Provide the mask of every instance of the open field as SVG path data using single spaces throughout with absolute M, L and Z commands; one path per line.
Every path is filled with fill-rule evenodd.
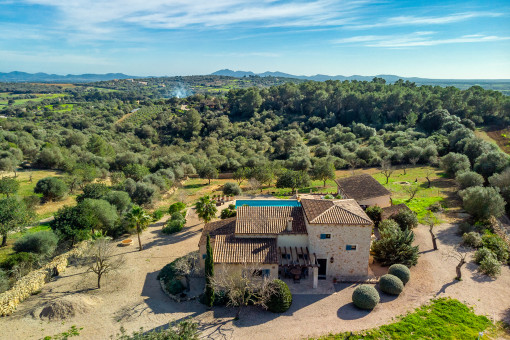
M 18 95 L 12 95 L 8 93 L 1 93 L 0 96 L 0 109 L 2 109 L 7 106 L 8 106 L 8 101 L 11 97 L 15 99 L 13 106 L 27 104 L 25 103 L 29 102 L 37 103 L 45 99 L 50 99 L 54 98 L 63 97 L 66 95 L 64 94 L 59 93 L 51 94 L 34 94 L 38 97 L 36 98 L 24 99 L 16 99 Z
M 20 232 L 14 233 L 9 235 L 7 241 L 7 246 L 3 247 L 0 248 L 0 263 L 4 261 L 9 255 L 13 253 L 12 247 L 15 241 L 23 236 L 23 235 L 36 232 L 50 229 L 48 223 L 45 223 L 25 230 L 24 232 Z
M 36 195 L 33 191 L 38 181 L 43 178 L 48 177 L 61 177 L 62 173 L 58 171 L 46 170 L 33 170 L 29 171 L 23 171 L 17 172 L 17 178 L 16 178 L 20 185 L 18 193 L 21 196 L 25 196 Z M 65 205 L 75 205 L 76 203 L 75 199 L 76 195 L 70 195 L 61 201 L 49 202 L 39 205 L 36 209 L 37 219 L 43 219 L 51 216 L 59 209 Z M 14 173 L 9 173 L 3 172 L 1 176 L 14 176 Z M 33 179 L 30 181 L 30 176 Z
M 510 154 L 510 128 L 508 127 L 502 129 L 499 127 L 495 127 L 487 129 L 486 133 L 490 139 L 497 144 L 500 148 L 501 149 L 508 154 Z

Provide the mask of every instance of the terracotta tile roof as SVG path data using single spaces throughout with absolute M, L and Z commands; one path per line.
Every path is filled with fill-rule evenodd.
M 370 225 L 373 223 L 356 201 L 352 199 L 338 200 L 316 200 L 304 199 L 300 201 L 309 224 L 324 224 L 347 225 Z
M 199 245 L 206 244 L 207 233 L 211 236 L 211 241 L 213 241 L 217 235 L 229 235 L 234 234 L 236 217 L 225 219 L 205 224 L 199 243 Z
M 410 210 L 407 206 L 406 204 L 402 203 L 400 204 L 391 206 L 383 208 L 382 207 L 381 220 L 384 220 L 390 218 L 402 210 Z
M 253 263 L 276 264 L 278 263 L 277 249 L 277 243 L 276 238 L 244 238 L 236 237 L 233 235 L 217 235 L 215 241 L 213 252 L 213 258 L 215 263 Z
M 354 199 L 358 201 L 367 199 L 391 194 L 389 190 L 388 190 L 369 174 L 362 174 L 358 175 L 344 178 L 340 178 L 335 180 L 339 189 L 339 192 L 346 198 L 350 198 Z
M 237 219 L 235 229 L 235 234 L 307 234 L 307 232 L 302 209 L 301 207 L 276 207 L 264 206 L 258 207 L 242 206 L 237 208 Z M 293 218 L 292 227 L 292 231 L 287 231 L 286 228 L 288 219 Z

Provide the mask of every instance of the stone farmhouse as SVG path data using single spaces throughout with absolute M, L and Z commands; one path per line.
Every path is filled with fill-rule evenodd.
M 210 235 L 215 265 L 215 272 L 248 265 L 256 265 L 257 269 L 252 274 L 270 278 L 290 278 L 298 282 L 302 279 L 312 279 L 314 289 L 318 286 L 319 280 L 329 278 L 343 279 L 367 277 L 373 223 L 358 203 L 353 199 L 328 200 L 322 199 L 303 199 L 299 200 L 251 200 L 257 203 L 253 205 L 248 201 L 242 201 L 242 205 L 238 204 L 236 217 L 205 224 L 199 244 L 200 262 L 203 268 L 206 251 L 206 237 Z

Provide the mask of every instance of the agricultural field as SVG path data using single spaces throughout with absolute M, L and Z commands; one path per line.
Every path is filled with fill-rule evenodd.
M 510 154 L 510 128 L 506 127 L 506 128 L 495 127 L 493 128 L 488 128 L 486 132 L 487 136 L 492 139 L 492 141 L 496 143 L 500 148 L 502 150 L 508 154 Z
M 8 93 L 4 92 L 0 94 L 0 109 L 3 109 L 8 106 L 8 102 L 10 99 L 14 99 L 14 103 L 11 105 L 15 106 L 27 104 L 29 102 L 38 103 L 45 99 L 52 99 L 65 96 L 65 94 L 58 93 L 48 94 L 34 94 L 38 98 L 19 99 L 19 95 L 15 95 Z

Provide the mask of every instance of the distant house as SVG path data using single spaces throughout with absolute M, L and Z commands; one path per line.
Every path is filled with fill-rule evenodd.
M 313 286 L 317 287 L 319 279 L 350 277 L 365 277 L 368 273 L 369 255 L 373 223 L 360 206 L 353 199 L 337 200 L 326 200 L 304 199 L 299 202 L 290 200 L 257 201 L 258 205 L 267 203 L 267 206 L 238 206 L 236 217 L 206 224 L 199 242 L 200 263 L 203 268 L 206 251 L 206 237 L 210 234 L 215 271 L 248 264 L 256 264 L 260 275 L 271 278 L 286 277 L 298 275 L 299 279 L 310 276 L 313 281 Z
M 359 175 L 343 178 L 335 179 L 338 187 L 338 193 L 344 198 L 354 199 L 361 206 L 378 206 L 382 208 L 391 206 L 391 192 L 388 190 L 370 175 L 366 174 Z

